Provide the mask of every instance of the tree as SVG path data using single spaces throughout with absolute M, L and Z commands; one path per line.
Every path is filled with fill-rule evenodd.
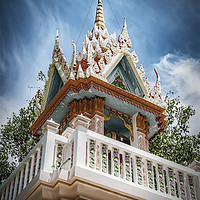
M 167 104 L 166 114 L 167 116 L 167 123 L 165 126 L 165 130 L 153 140 L 150 143 L 149 149 L 151 153 L 175 162 L 186 166 L 190 164 L 194 159 L 200 160 L 200 132 L 196 135 L 189 135 L 189 120 L 194 114 L 195 116 L 195 111 L 192 106 L 186 106 L 182 105 L 180 101 L 180 97 L 170 98 L 168 93 L 166 96 L 165 100 Z
M 42 98 L 43 97 L 42 93 L 39 89 L 36 95 L 29 101 L 28 106 L 20 109 L 18 114 L 13 113 L 13 114 L 12 118 L 8 118 L 7 124 L 6 125 L 2 125 L 0 129 L 0 163 L 1 167 L 0 174 L 0 184 L 7 178 L 16 167 L 23 159 L 35 145 L 36 143 L 36 138 L 32 136 L 32 132 L 30 129 L 30 127 L 35 120 L 38 112 L 38 104 L 41 104 Z M 39 72 L 38 76 L 38 80 L 40 80 L 45 81 L 45 77 L 43 73 Z

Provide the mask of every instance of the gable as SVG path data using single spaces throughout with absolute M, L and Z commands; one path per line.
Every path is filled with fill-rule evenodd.
M 108 76 L 107 79 L 108 82 L 128 91 L 129 92 L 134 94 L 140 97 L 142 97 L 145 95 L 143 90 L 134 72 L 133 71 L 131 66 L 126 56 L 123 56 L 123 57 L 120 61 L 114 68 Z
M 60 76 L 56 68 L 54 68 L 54 69 L 51 81 L 49 90 L 47 99 L 45 107 L 47 107 L 47 106 L 55 96 L 62 87 L 63 85 L 63 81 L 62 81 Z

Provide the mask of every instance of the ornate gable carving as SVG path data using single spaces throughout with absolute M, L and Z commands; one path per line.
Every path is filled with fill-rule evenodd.
M 139 113 L 138 114 L 136 119 L 137 129 L 138 131 L 144 133 L 145 134 L 147 139 L 148 139 L 149 130 L 148 129 L 150 125 L 146 120 L 147 120 L 145 116 L 144 116 Z

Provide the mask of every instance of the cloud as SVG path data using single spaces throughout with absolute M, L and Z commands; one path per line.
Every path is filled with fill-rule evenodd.
M 162 89 L 165 93 L 171 90 L 172 91 L 178 96 L 178 94 L 181 98 L 182 103 L 185 105 L 191 105 L 194 107 L 196 111 L 196 115 L 190 120 L 190 129 L 192 134 L 197 134 L 200 130 L 200 126 L 198 122 L 200 118 L 200 59 L 190 58 L 184 57 L 186 56 L 181 56 L 174 54 L 168 54 L 161 58 L 161 59 L 159 63 L 154 65 L 157 67 L 161 77 L 161 81 Z
M 0 51 L 2 59 L 0 65 L 0 103 L 1 107 L 0 118 L 0 124 L 5 124 L 7 117 L 12 117 L 12 112 L 18 113 L 19 109 L 27 105 L 27 100 L 30 100 L 34 95 L 37 90 L 37 88 L 30 90 L 28 86 L 36 87 L 40 86 L 42 89 L 43 85 L 36 81 L 37 74 L 41 69 L 46 75 L 48 70 L 49 64 L 51 60 L 56 33 L 56 28 L 59 27 L 65 31 L 65 38 L 69 38 L 67 29 L 69 24 L 65 23 L 61 23 L 57 13 L 55 11 L 54 15 L 48 11 L 43 12 L 37 8 L 37 6 L 31 1 L 27 2 L 27 9 L 30 9 L 29 15 L 31 15 L 33 20 L 33 24 L 29 24 L 29 28 L 32 29 L 30 37 L 24 38 L 23 34 L 21 35 L 13 32 L 11 42 L 9 47 L 5 45 Z M 45 20 L 45 22 L 41 27 L 41 22 Z M 65 28 L 61 27 L 65 25 Z M 70 48 L 72 49 L 71 43 Z

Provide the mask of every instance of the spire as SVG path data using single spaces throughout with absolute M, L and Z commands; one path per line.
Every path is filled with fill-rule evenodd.
M 96 11 L 95 25 L 99 28 L 101 27 L 103 30 L 105 27 L 104 18 L 103 13 L 103 9 L 102 5 L 101 0 L 98 0 L 98 3 Z
M 57 62 L 58 60 L 59 55 L 62 55 L 63 53 L 61 48 L 60 47 L 59 41 L 58 28 L 57 28 L 55 41 L 53 53 L 53 57 L 52 55 L 53 60 Z
M 126 18 L 124 18 L 124 22 L 122 31 L 118 39 L 118 41 L 121 49 L 122 48 L 126 48 L 130 49 L 132 45 L 131 42 L 131 41 L 128 34 L 126 22 Z
M 124 20 L 123 29 L 127 28 L 126 21 L 126 17 L 124 17 Z
M 58 29 L 57 27 L 56 37 L 55 41 L 56 39 L 56 43 L 59 43 L 59 36 Z

